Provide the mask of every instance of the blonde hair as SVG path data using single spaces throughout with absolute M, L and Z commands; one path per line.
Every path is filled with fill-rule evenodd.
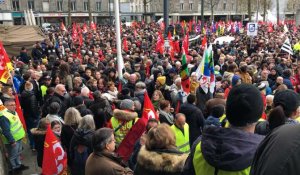
M 86 115 L 80 120 L 78 128 L 81 128 L 85 130 L 95 130 L 95 126 L 94 119 L 92 115 Z
M 153 100 L 155 92 L 156 93 L 159 95 L 159 101 L 164 100 L 164 97 L 161 91 L 159 90 L 155 90 L 153 93 L 151 100 Z
M 76 108 L 72 107 L 71 107 L 67 109 L 65 113 L 64 118 L 65 125 L 70 125 L 68 126 L 74 125 L 78 125 L 80 121 L 82 118 L 79 112 Z
M 145 146 L 147 150 L 164 149 L 176 148 L 176 140 L 174 132 L 171 130 L 170 126 L 164 123 L 159 125 L 158 126 L 151 129 L 150 130 L 147 135 L 146 140 Z

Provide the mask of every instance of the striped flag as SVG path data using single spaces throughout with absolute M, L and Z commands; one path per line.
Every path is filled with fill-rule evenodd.
M 291 46 L 289 38 L 287 38 L 283 44 L 281 48 L 281 50 L 282 50 L 290 54 L 291 55 L 293 55 L 293 51 Z
M 182 65 L 180 73 L 181 81 L 181 83 L 183 91 L 187 93 L 187 95 L 190 91 L 190 84 L 189 73 L 187 65 L 187 62 L 185 50 L 183 48 L 182 61 Z

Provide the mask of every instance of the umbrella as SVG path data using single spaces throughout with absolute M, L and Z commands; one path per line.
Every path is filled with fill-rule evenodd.
M 235 40 L 235 38 L 230 36 L 221 36 L 223 37 L 219 37 L 215 39 L 214 43 L 215 45 L 218 40 L 219 42 L 220 46 L 221 45 L 225 42 L 229 43 L 234 40 Z

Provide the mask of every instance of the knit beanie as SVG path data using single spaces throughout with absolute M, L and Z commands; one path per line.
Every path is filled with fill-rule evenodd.
M 290 113 L 296 111 L 297 109 L 300 105 L 300 100 L 299 95 L 295 92 L 291 90 L 282 90 L 284 91 L 280 91 L 275 94 L 273 102 L 274 107 L 281 105 L 286 113 Z
M 164 76 L 159 76 L 157 79 L 157 80 L 161 85 L 165 85 L 166 81 L 166 77 Z
M 230 124 L 234 126 L 241 127 L 245 126 L 249 124 L 257 122 L 262 115 L 263 109 L 263 103 L 260 91 L 254 86 L 249 84 L 242 84 L 238 86 L 234 86 L 231 90 L 227 99 L 226 106 L 226 116 Z
M 235 74 L 232 78 L 232 86 L 235 86 L 238 82 L 239 80 L 240 82 L 240 76 L 236 75 Z
M 121 101 L 120 105 L 120 109 L 126 110 L 127 109 L 131 110 L 134 105 L 134 102 L 132 100 L 128 99 L 125 99 Z

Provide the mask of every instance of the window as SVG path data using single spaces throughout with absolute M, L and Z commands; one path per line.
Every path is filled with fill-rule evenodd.
M 28 3 L 28 9 L 30 9 L 34 10 L 34 1 L 33 0 L 29 0 Z
M 97 2 L 96 3 L 96 11 L 101 11 L 101 1 Z
M 224 3 L 223 6 L 223 10 L 226 10 L 226 3 Z
M 114 3 L 110 3 L 109 8 L 110 11 L 113 11 L 114 9 Z
M 42 2 L 43 11 L 45 12 L 49 12 L 49 1 L 46 2 L 45 0 L 44 2 Z
M 63 3 L 62 0 L 58 0 L 60 1 L 57 1 L 57 9 L 58 11 L 62 11 L 63 9 L 63 5 L 62 7 Z
M 184 3 L 180 3 L 180 11 L 183 11 L 184 7 Z
M 193 9 L 193 3 L 189 3 L 189 10 L 192 11 Z
M 88 11 L 89 7 L 89 6 L 88 2 L 85 1 L 83 5 L 84 7 L 84 11 Z
M 71 11 L 76 11 L 76 2 L 75 1 L 71 1 Z
M 12 1 L 13 11 L 20 11 L 20 9 L 19 0 L 14 0 Z

